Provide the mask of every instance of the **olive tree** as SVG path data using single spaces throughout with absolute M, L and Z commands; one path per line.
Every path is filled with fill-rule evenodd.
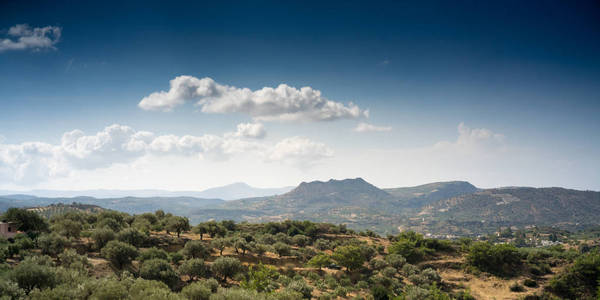
M 278 257 L 286 256 L 290 255 L 291 251 L 291 247 L 289 245 L 282 242 L 278 242 L 273 245 L 275 252 L 280 256 Z
M 173 216 L 168 219 L 166 225 L 167 230 L 176 232 L 177 233 L 177 237 L 180 237 L 181 232 L 190 230 L 190 226 L 189 221 L 186 217 Z
M 126 228 L 118 233 L 117 238 L 120 241 L 128 243 L 136 247 L 140 247 L 144 244 L 147 239 L 147 235 L 134 228 Z
M 228 277 L 231 278 L 242 270 L 242 266 L 240 262 L 237 258 L 227 257 L 219 257 L 212 263 L 211 268 L 214 274 L 221 277 L 222 281 L 226 281 Z
M 52 231 L 56 232 L 67 237 L 73 237 L 78 238 L 82 230 L 83 226 L 81 222 L 68 219 L 60 219 L 53 223 L 51 227 Z
M 57 282 L 56 273 L 53 267 L 52 261 L 47 257 L 28 257 L 23 261 L 13 268 L 9 275 L 11 280 L 15 282 L 23 289 L 27 292 L 31 291 L 34 288 L 38 288 L 42 289 L 47 287 L 51 288 L 55 286 Z
M 174 287 L 179 280 L 179 276 L 172 268 L 168 261 L 161 259 L 151 259 L 143 262 L 140 268 L 140 277 L 149 280 L 155 280 L 160 281 L 166 284 L 170 287 Z
M 138 258 L 139 261 L 144 261 L 152 259 L 160 259 L 167 260 L 169 257 L 167 252 L 161 249 L 156 248 L 155 246 L 144 251 L 142 251 Z
M 208 249 L 205 245 L 205 244 L 200 241 L 188 241 L 185 245 L 182 251 L 182 252 L 186 257 L 191 258 L 205 258 L 209 256 L 210 254 L 210 249 Z
M 334 253 L 332 254 L 332 258 L 340 265 L 346 267 L 347 271 L 352 271 L 359 268 L 367 259 L 364 257 L 360 247 L 351 245 L 346 246 L 341 246 L 335 249 Z
M 113 240 L 107 243 L 101 250 L 101 255 L 110 261 L 116 268 L 121 269 L 125 266 L 131 263 L 134 258 L 138 256 L 138 252 L 136 248 L 129 244 L 122 242 Z
M 211 241 L 211 245 L 214 249 L 218 249 L 219 251 L 219 255 L 222 255 L 223 251 L 230 243 L 228 239 L 222 238 L 216 238 Z
M 108 227 L 101 227 L 103 228 L 98 228 L 96 229 L 92 232 L 91 237 L 94 241 L 94 244 L 97 249 L 101 249 L 110 241 L 115 239 L 116 235 L 114 231 Z
M 331 264 L 331 260 L 330 256 L 324 253 L 322 253 L 315 256 L 309 260 L 307 264 L 310 266 L 319 268 L 319 270 Z
M 179 266 L 178 270 L 181 275 L 187 275 L 190 280 L 194 280 L 204 276 L 208 273 L 208 268 L 205 263 L 203 259 L 193 258 L 192 259 L 186 260 Z
M 47 254 L 55 256 L 63 252 L 64 249 L 69 243 L 67 239 L 54 232 L 50 234 L 44 234 L 38 237 L 37 243 L 43 254 Z
M 203 235 L 208 233 L 209 231 L 208 225 L 205 223 L 201 223 L 199 224 L 193 228 L 193 232 L 200 235 L 200 240 L 203 240 Z

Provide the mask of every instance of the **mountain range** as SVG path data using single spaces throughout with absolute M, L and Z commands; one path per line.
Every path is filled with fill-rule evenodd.
M 161 210 L 189 217 L 192 223 L 216 219 L 256 222 L 279 221 L 287 219 L 306 220 L 344 224 L 350 228 L 362 230 L 368 229 L 381 233 L 394 233 L 400 230 L 413 230 L 425 233 L 449 235 L 474 235 L 490 233 L 507 226 L 555 226 L 571 229 L 600 224 L 600 192 L 553 188 L 512 187 L 488 189 L 480 189 L 465 181 L 438 182 L 412 187 L 381 189 L 360 178 L 353 179 L 305 182 L 294 188 L 274 189 L 256 189 L 240 183 L 200 192 L 208 196 L 220 195 L 228 199 L 241 195 L 253 195 L 242 199 L 225 201 L 217 198 L 204 198 L 187 196 L 167 197 L 112 197 L 106 198 L 84 197 L 39 197 L 21 194 L 0 196 L 0 210 L 13 206 L 23 207 L 75 202 L 133 213 Z
M 172 191 L 153 189 L 123 190 L 101 189 L 72 191 L 68 190 L 44 190 L 18 191 L 0 190 L 0 195 L 25 195 L 49 198 L 65 198 L 85 196 L 87 197 L 104 198 L 141 197 L 145 198 L 152 197 L 187 197 L 206 198 L 230 200 L 253 197 L 259 197 L 283 194 L 293 189 L 295 187 L 269 188 L 257 188 L 241 182 L 238 182 L 227 185 L 208 189 L 200 191 Z

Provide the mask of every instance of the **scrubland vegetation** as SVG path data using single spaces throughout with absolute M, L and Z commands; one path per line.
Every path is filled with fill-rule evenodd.
M 280 299 L 474 299 L 482 298 L 571 299 L 597 299 L 600 274 L 600 253 L 593 243 L 565 244 L 542 248 L 518 248 L 512 243 L 495 243 L 464 238 L 452 241 L 426 238 L 414 232 L 403 232 L 396 236 L 381 237 L 372 232 L 355 232 L 342 225 L 296 221 L 275 222 L 258 224 L 208 221 L 192 227 L 187 219 L 159 211 L 135 215 L 112 211 L 92 212 L 70 211 L 47 219 L 31 211 L 13 208 L 4 213 L 1 220 L 15 222 L 22 233 L 9 240 L 0 239 L 0 294 L 3 299 Z M 493 290 L 484 290 L 483 283 L 493 284 Z

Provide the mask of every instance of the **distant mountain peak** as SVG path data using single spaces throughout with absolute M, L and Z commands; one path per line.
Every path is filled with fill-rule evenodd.
M 273 188 L 259 188 L 253 187 L 244 182 L 237 182 L 220 187 L 210 188 L 198 193 L 200 195 L 203 197 L 211 197 L 218 198 L 226 200 L 230 200 L 254 197 L 261 197 L 282 194 L 291 190 L 293 187 Z
M 232 183 L 221 187 L 238 187 L 251 188 L 251 186 L 244 182 L 236 182 Z
M 279 197 L 286 198 L 301 199 L 309 201 L 323 200 L 332 201 L 336 198 L 335 202 L 352 202 L 356 204 L 367 199 L 378 200 L 391 198 L 391 195 L 371 184 L 359 177 L 360 178 L 336 180 L 338 179 L 331 179 L 327 181 L 321 181 L 303 182 L 293 190 Z
M 330 184 L 366 184 L 372 186 L 374 186 L 373 185 L 369 183 L 362 178 L 360 177 L 356 177 L 358 178 L 350 178 L 338 180 L 339 179 L 330 179 L 327 181 L 321 181 L 317 180 L 309 182 L 301 182 L 299 186 L 306 185 Z

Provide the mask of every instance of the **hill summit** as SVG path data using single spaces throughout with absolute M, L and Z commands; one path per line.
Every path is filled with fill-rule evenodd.
M 307 204 L 312 203 L 317 203 L 326 204 L 324 203 L 351 205 L 369 205 L 381 200 L 391 200 L 393 197 L 388 193 L 380 189 L 360 178 L 351 179 L 337 180 L 332 179 L 326 182 L 318 181 L 308 182 L 302 182 L 298 187 L 287 193 L 280 196 L 278 198 L 291 200 L 297 202 L 303 202 Z
M 395 197 L 406 207 L 417 208 L 445 199 L 477 192 L 479 189 L 467 181 L 449 181 L 447 182 L 437 182 L 411 187 L 407 187 L 384 189 L 387 192 Z

